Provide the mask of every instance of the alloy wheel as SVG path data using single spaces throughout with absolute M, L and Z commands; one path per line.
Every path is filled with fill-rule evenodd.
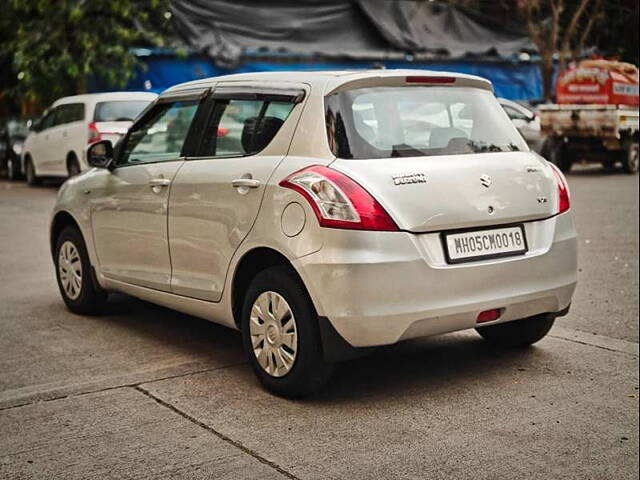
M 266 291 L 259 295 L 252 305 L 249 322 L 249 327 L 253 352 L 260 366 L 265 372 L 274 377 L 281 377 L 289 373 L 295 362 L 297 354 L 298 344 L 296 320 L 288 303 L 280 294 L 272 291 Z
M 82 265 L 79 253 L 76 247 L 72 242 L 67 240 L 61 245 L 58 257 L 58 266 L 60 281 L 66 295 L 72 300 L 76 300 L 79 296 L 81 292 L 83 276 L 82 275 Z

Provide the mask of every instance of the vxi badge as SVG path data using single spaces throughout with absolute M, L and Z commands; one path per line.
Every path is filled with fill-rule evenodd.
M 425 183 L 427 182 L 426 175 L 421 173 L 414 173 L 412 174 L 400 175 L 392 176 L 393 181 L 395 185 L 405 185 L 410 184 Z

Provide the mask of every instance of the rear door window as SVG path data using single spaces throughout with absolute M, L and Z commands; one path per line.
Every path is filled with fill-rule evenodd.
M 221 99 L 216 101 L 212 112 L 211 119 L 205 131 L 200 152 L 200 156 L 212 156 L 223 157 L 252 155 L 264 149 L 276 135 L 294 107 L 294 103 L 266 100 Z
M 84 104 L 80 103 L 73 104 L 65 104 L 58 107 L 56 111 L 56 116 L 54 121 L 55 125 L 62 125 L 80 121 L 84 119 Z

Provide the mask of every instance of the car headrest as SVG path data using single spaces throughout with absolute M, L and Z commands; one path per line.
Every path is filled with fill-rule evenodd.
M 468 138 L 464 131 L 457 128 L 451 127 L 436 127 L 431 130 L 429 140 L 429 148 L 444 148 L 448 146 L 450 141 L 455 138 Z
M 241 136 L 241 140 L 242 146 L 246 153 L 254 153 L 263 150 L 271 141 L 281 127 L 284 121 L 276 117 L 265 116 L 258 122 L 259 117 L 250 117 L 245 120 Z

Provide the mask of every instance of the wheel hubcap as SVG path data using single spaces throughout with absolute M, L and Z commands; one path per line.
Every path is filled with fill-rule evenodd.
M 261 368 L 270 375 L 276 377 L 281 377 L 287 374 L 293 366 L 296 358 L 298 345 L 296 322 L 289 304 L 281 295 L 272 291 L 262 292 L 255 301 L 252 307 L 250 315 L 249 326 L 253 352 Z
M 65 241 L 60 248 L 58 259 L 58 267 L 60 279 L 64 292 L 71 300 L 77 299 L 80 294 L 82 286 L 82 265 L 78 251 L 74 244 L 70 241 Z

